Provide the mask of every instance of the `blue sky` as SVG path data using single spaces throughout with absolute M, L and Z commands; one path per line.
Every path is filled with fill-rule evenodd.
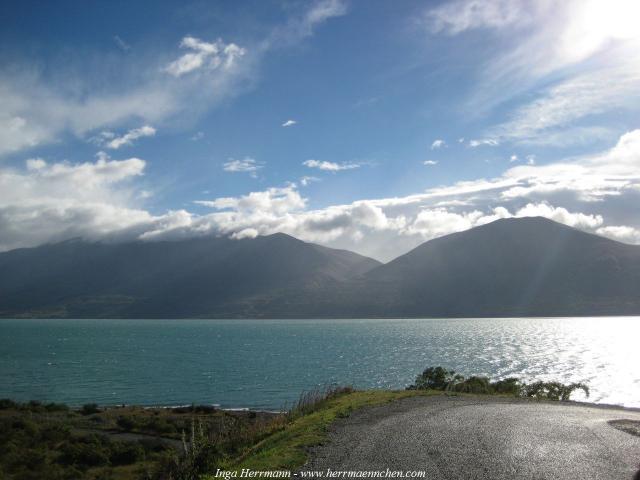
M 314 2 L 55 2 L 2 2 L 0 14 L 0 249 L 5 250 L 80 236 L 89 239 L 169 239 L 211 234 L 240 238 L 283 231 L 308 241 L 354 250 L 386 261 L 431 238 L 510 216 L 542 215 L 582 229 L 631 243 L 640 243 L 638 196 L 640 189 L 640 36 L 637 32 L 640 8 L 635 0 L 570 0 L 566 2 L 510 0 L 464 0 L 421 2 L 322 0 Z

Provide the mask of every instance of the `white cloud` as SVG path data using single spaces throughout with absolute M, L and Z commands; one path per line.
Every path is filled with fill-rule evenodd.
M 225 43 L 219 39 L 212 43 L 206 42 L 194 37 L 186 36 L 181 41 L 180 47 L 191 51 L 183 55 L 176 60 L 172 62 L 166 67 L 166 71 L 172 75 L 178 77 L 202 68 L 207 70 L 226 69 L 232 68 L 236 63 L 238 59 L 246 54 L 246 49 L 239 46 L 233 43 Z
M 518 161 L 518 156 L 514 154 L 513 153 L 510 157 L 509 161 L 511 162 L 515 162 Z
M 472 30 L 491 30 L 491 35 L 486 34 L 487 41 L 496 41 L 485 63 L 480 62 L 476 87 L 464 110 L 482 116 L 500 104 L 517 105 L 508 119 L 488 130 L 487 134 L 503 143 L 512 142 L 529 145 L 569 146 L 613 138 L 612 133 L 606 129 L 598 115 L 621 110 L 633 111 L 640 106 L 640 31 L 633 22 L 640 14 L 640 4 L 634 0 L 568 0 L 561 2 L 542 0 L 534 2 L 523 0 L 458 0 L 427 9 L 424 26 L 433 34 L 459 35 Z
M 576 228 L 628 242 L 639 242 L 640 221 L 632 207 L 640 198 L 640 129 L 622 136 L 614 147 L 599 154 L 564 160 L 544 165 L 516 165 L 494 178 L 457 182 L 402 197 L 364 199 L 345 204 L 309 210 L 309 202 L 294 184 L 249 193 L 245 195 L 199 200 L 196 204 L 213 209 L 211 213 L 197 214 L 181 209 L 154 216 L 139 205 L 148 189 L 138 185 L 146 163 L 141 159 L 112 160 L 101 152 L 96 161 L 77 164 L 48 162 L 41 158 L 30 158 L 21 170 L 0 167 L 0 250 L 74 237 L 149 240 L 183 238 L 200 235 L 228 235 L 238 238 L 284 232 L 305 240 L 354 250 L 386 261 L 431 238 L 484 224 L 500 218 L 543 216 Z
M 537 99 L 517 109 L 512 115 L 510 120 L 493 128 L 492 134 L 503 141 L 515 141 L 522 144 L 553 145 L 568 145 L 588 142 L 599 138 L 611 136 L 608 129 L 595 126 L 579 127 L 571 126 L 578 120 L 593 117 L 614 109 L 627 109 L 640 107 L 640 63 L 635 67 L 605 68 L 600 71 L 580 75 L 556 84 Z
M 131 49 L 131 46 L 123 40 L 120 36 L 116 35 L 113 38 L 116 44 L 122 51 L 127 52 Z
M 633 244 L 640 244 L 640 229 L 627 226 L 605 226 L 597 229 L 596 233 L 600 235 L 604 236 L 623 242 Z
M 585 230 L 593 230 L 602 225 L 603 219 L 602 215 L 597 215 L 578 213 L 571 213 L 566 208 L 560 207 L 554 207 L 544 202 L 535 204 L 530 203 L 516 212 L 515 217 L 544 217 L 569 226 Z
M 254 158 L 247 157 L 243 159 L 231 159 L 223 164 L 223 170 L 227 172 L 238 173 L 249 173 L 255 177 L 258 170 L 264 167 L 264 163 L 258 162 Z
M 530 19 L 523 2 L 516 0 L 456 0 L 458 1 L 447 2 L 433 9 L 427 11 L 424 19 L 427 26 L 432 33 L 444 32 L 450 35 L 455 35 L 468 30 L 483 28 L 501 28 L 518 24 L 526 24 Z
M 469 145 L 470 147 L 475 148 L 481 146 L 497 146 L 499 145 L 499 141 L 495 139 L 489 138 L 485 139 L 474 139 L 469 141 Z
M 0 250 L 32 246 L 51 241 L 57 241 L 78 236 L 94 239 L 103 237 L 113 232 L 122 231 L 137 224 L 149 222 L 153 217 L 147 212 L 130 206 L 136 202 L 136 191 L 131 186 L 131 181 L 144 173 L 145 161 L 137 158 L 122 160 L 112 160 L 102 155 L 97 161 L 76 164 L 66 163 L 48 163 L 42 159 L 30 159 L 25 162 L 26 169 L 22 170 L 4 168 L 0 170 Z
M 63 64 L 58 65 L 46 80 L 40 72 L 37 59 L 31 63 L 24 62 L 1 71 L 0 79 L 0 156 L 6 155 L 58 141 L 68 134 L 83 138 L 94 135 L 97 130 L 110 130 L 130 125 L 133 121 L 162 126 L 166 123 L 191 125 L 198 117 L 224 100 L 231 98 L 251 88 L 256 83 L 261 62 L 274 49 L 296 45 L 327 20 L 347 13 L 345 5 L 337 0 L 329 0 L 316 3 L 271 32 L 266 38 L 247 46 L 242 46 L 220 39 L 209 43 L 191 36 L 183 37 L 180 47 L 189 51 L 168 64 L 166 52 L 151 52 L 142 59 L 133 55 L 125 55 L 104 64 L 91 63 L 91 75 L 86 75 Z
M 294 125 L 298 123 L 296 122 L 298 121 L 290 119 L 286 121 L 280 126 L 285 127 L 289 127 Z
M 335 172 L 345 170 L 350 170 L 360 168 L 361 165 L 357 163 L 338 163 L 326 161 L 320 161 L 311 159 L 303 162 L 303 164 L 309 168 L 313 168 L 326 171 Z
M 139 138 L 153 136 L 156 134 L 156 129 L 148 125 L 138 128 L 130 130 L 127 133 L 120 137 L 116 137 L 112 132 L 102 132 L 101 135 L 107 141 L 103 143 L 104 146 L 111 149 L 118 149 L 123 146 L 128 146 L 133 144 L 133 142 Z
M 446 146 L 446 142 L 444 140 L 440 139 L 437 139 L 433 141 L 431 146 L 431 150 L 439 149 L 444 147 Z
M 342 0 L 320 0 L 312 4 L 311 8 L 292 18 L 283 26 L 274 30 L 270 36 L 264 43 L 264 48 L 269 48 L 286 47 L 297 44 L 304 39 L 313 35 L 315 29 L 317 28 L 328 20 L 345 15 L 347 11 L 346 3 Z
M 430 160 L 425 160 L 423 163 L 424 165 L 429 166 L 437 165 L 438 163 L 438 161 Z
M 316 177 L 312 176 L 304 176 L 300 178 L 300 184 L 303 186 L 307 186 L 311 183 L 320 181 L 320 179 Z
M 298 210 L 303 209 L 306 205 L 306 200 L 302 198 L 297 190 L 292 186 L 278 188 L 269 188 L 268 190 L 259 192 L 252 192 L 244 196 L 236 197 L 224 197 L 209 201 L 196 201 L 197 204 L 213 208 L 219 210 L 231 210 L 238 213 L 283 215 Z

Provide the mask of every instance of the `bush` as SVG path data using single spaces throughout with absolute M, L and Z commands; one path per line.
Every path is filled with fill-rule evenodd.
M 183 448 L 181 454 L 166 457 L 155 477 L 156 479 L 185 480 L 196 480 L 200 479 L 202 475 L 216 470 L 223 455 L 221 450 L 216 442 L 209 436 L 205 432 L 201 423 L 196 424 L 192 419 L 190 435 L 188 441 L 183 431 Z
M 559 382 L 546 382 L 538 381 L 531 384 L 523 386 L 522 392 L 522 396 L 538 399 L 543 399 L 564 401 L 568 401 L 572 393 L 577 390 L 583 390 L 588 398 L 589 394 L 589 390 L 588 386 L 582 383 L 573 383 L 566 385 Z
M 457 392 L 468 393 L 488 394 L 493 392 L 490 382 L 489 378 L 485 377 L 476 376 L 472 376 L 472 377 L 453 385 L 452 389 Z
M 102 440 L 93 434 L 91 437 L 84 437 L 74 442 L 65 444 L 59 457 L 58 462 L 64 465 L 73 465 L 84 468 L 104 466 L 109 464 L 109 454 L 108 450 L 104 448 Z
M 65 412 L 69 410 L 69 407 L 65 404 L 55 403 L 51 402 L 44 405 L 44 409 L 48 412 Z
M 192 405 L 185 406 L 175 407 L 171 409 L 172 412 L 181 414 L 190 413 L 211 414 L 217 411 L 216 407 L 212 405 L 196 405 L 192 404 Z
M 522 383 L 518 378 L 512 377 L 492 382 L 487 377 L 477 376 L 472 376 L 467 379 L 453 371 L 439 366 L 426 368 L 422 374 L 418 375 L 414 384 L 406 388 L 410 390 L 446 390 L 464 393 L 491 394 L 506 394 L 531 398 L 564 401 L 568 401 L 572 393 L 577 390 L 583 390 L 588 398 L 589 395 L 589 387 L 582 383 L 573 383 L 566 385 L 559 382 L 545 382 L 539 381 L 529 384 Z
M 13 409 L 14 409 L 18 408 L 18 404 L 15 402 L 9 399 L 0 399 L 0 410 Z
M 444 390 L 449 386 L 463 380 L 463 376 L 458 374 L 453 370 L 448 370 L 440 366 L 436 367 L 430 367 L 426 369 L 419 375 L 416 378 L 415 384 L 410 386 L 409 389 L 425 390 L 427 389 Z
M 145 451 L 139 443 L 123 442 L 113 442 L 109 459 L 112 465 L 127 465 L 135 463 L 144 458 Z
M 134 420 L 128 417 L 120 416 L 117 420 L 116 422 L 117 426 L 123 430 L 128 431 L 129 431 L 133 430 L 136 426 L 136 424 Z
M 90 403 L 82 406 L 80 413 L 84 415 L 90 415 L 98 413 L 101 411 L 96 403 Z
M 491 384 L 493 389 L 495 393 L 502 394 L 511 394 L 516 396 L 520 395 L 522 387 L 519 379 L 514 377 L 510 377 L 505 379 L 496 381 Z

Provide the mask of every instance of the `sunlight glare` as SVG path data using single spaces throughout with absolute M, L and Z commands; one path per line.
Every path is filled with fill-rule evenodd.
M 563 36 L 562 43 L 566 55 L 574 61 L 578 61 L 586 58 L 605 46 L 610 40 L 640 40 L 640 30 L 638 26 L 640 19 L 640 0 L 582 0 L 575 3 L 576 9 L 571 15 L 568 27 Z

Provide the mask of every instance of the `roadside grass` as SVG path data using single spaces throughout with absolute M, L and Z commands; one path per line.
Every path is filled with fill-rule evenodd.
M 330 424 L 337 419 L 347 417 L 355 410 L 363 407 L 380 405 L 408 397 L 439 395 L 444 393 L 437 391 L 394 391 L 380 390 L 358 391 L 343 387 L 339 389 L 305 394 L 289 414 L 290 422 L 279 431 L 263 439 L 251 447 L 240 456 L 232 460 L 228 460 L 221 465 L 221 469 L 236 471 L 246 468 L 257 470 L 294 470 L 302 466 L 307 458 L 307 452 L 309 448 L 323 443 L 326 439 Z M 216 478 L 210 475 L 202 478 L 211 479 Z

